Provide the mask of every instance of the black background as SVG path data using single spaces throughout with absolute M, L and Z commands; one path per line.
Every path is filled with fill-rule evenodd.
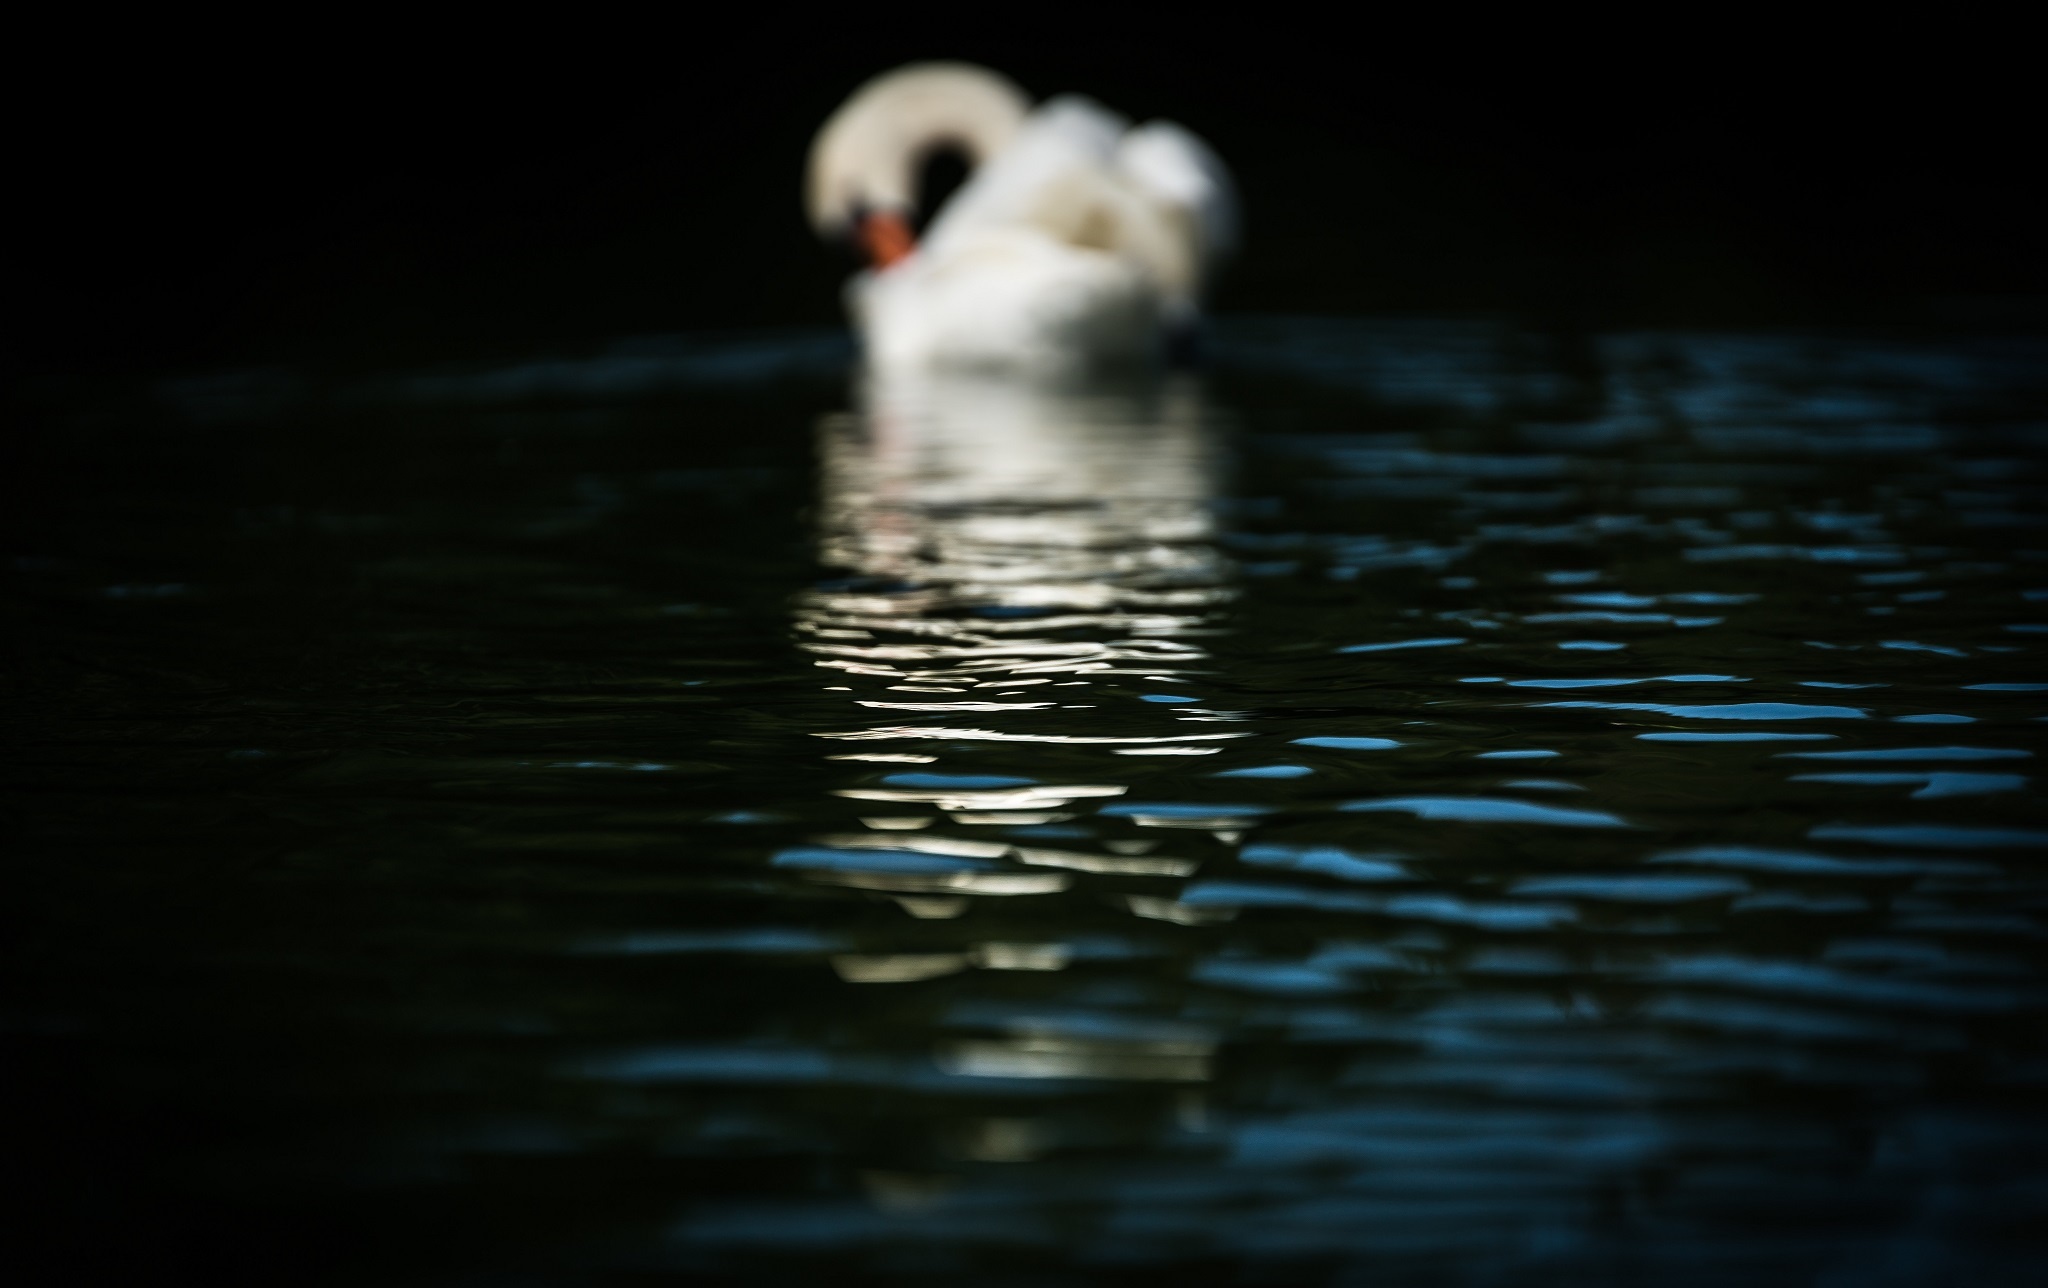
M 1210 138 L 1239 175 L 1247 207 L 1247 246 L 1215 302 L 1224 311 L 1503 313 L 1595 323 L 2033 325 L 2048 281 L 2037 247 L 2032 108 L 2020 34 L 1919 16 L 1894 30 L 1791 31 L 1783 17 L 1669 13 L 1511 27 L 1473 9 L 1421 19 L 1361 8 L 1314 21 L 1261 6 L 1137 19 L 1033 8 L 946 27 L 887 10 L 779 8 L 480 20 L 476 30 L 428 33 L 397 19 L 295 19 L 296 26 L 75 32 L 32 48 L 42 86 L 17 124 L 18 320 L 13 358 L 34 371 L 132 370 L 324 353 L 443 353 L 629 332 L 832 321 L 849 259 L 810 237 L 796 202 L 803 149 L 820 119 L 863 78 L 912 58 L 963 57 L 1004 69 L 1038 96 L 1078 89 L 1136 117 L 1172 116 Z

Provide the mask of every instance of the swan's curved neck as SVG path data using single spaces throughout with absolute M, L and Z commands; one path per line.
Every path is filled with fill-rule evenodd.
M 862 217 L 883 211 L 906 217 L 916 208 L 918 167 L 935 149 L 956 148 L 975 166 L 1005 148 L 1029 110 L 1029 100 L 1012 83 L 984 69 L 964 64 L 921 64 L 884 75 L 862 87 L 826 122 L 812 145 L 806 199 L 813 225 L 826 236 L 852 231 L 866 241 Z

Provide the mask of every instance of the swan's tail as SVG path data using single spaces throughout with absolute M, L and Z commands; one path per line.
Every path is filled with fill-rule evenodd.
M 1197 136 L 1173 122 L 1152 121 L 1125 134 L 1117 150 L 1118 167 L 1147 194 L 1189 216 L 1200 240 L 1200 260 L 1209 264 L 1235 249 L 1238 241 L 1240 218 L 1235 184 L 1220 158 Z

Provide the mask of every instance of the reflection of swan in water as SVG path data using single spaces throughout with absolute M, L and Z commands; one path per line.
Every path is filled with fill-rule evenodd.
M 1042 713 L 1015 731 L 894 727 L 822 735 L 835 738 L 931 738 L 1110 744 L 1205 742 L 1224 736 L 1183 729 L 1095 729 L 1042 711 L 1053 703 L 1006 703 L 1004 690 L 1058 684 L 1067 703 L 1086 699 L 1088 676 L 1158 674 L 1206 655 L 1193 643 L 1230 595 L 1224 561 L 1213 544 L 1216 447 L 1209 416 L 1193 384 L 1171 382 L 1140 387 L 1056 385 L 956 373 L 871 380 L 862 415 L 829 418 L 822 428 L 822 555 L 857 578 L 810 595 L 798 611 L 798 628 L 822 665 L 881 682 L 885 692 L 861 693 L 860 705 L 879 711 Z
M 940 363 L 1039 369 L 1146 357 L 1194 320 L 1207 270 L 1235 238 L 1235 206 L 1228 174 L 1207 146 L 1180 126 L 1156 121 L 1137 128 L 1085 97 L 1063 96 L 1032 110 L 1020 89 L 992 72 L 965 64 L 936 62 L 899 69 L 863 85 L 822 128 L 811 150 L 807 199 L 811 219 L 823 234 L 854 236 L 872 264 L 850 284 L 848 302 L 872 363 L 888 366 Z M 946 148 L 963 151 L 978 168 L 915 242 L 910 226 L 920 162 Z
M 821 731 L 841 760 L 930 763 L 966 744 L 1011 744 L 1001 763 L 1025 763 L 1025 744 L 1058 744 L 1101 759 L 1100 776 L 1122 755 L 1204 755 L 1242 734 L 1212 714 L 1120 701 L 1098 704 L 1097 682 L 1164 681 L 1206 659 L 1198 643 L 1230 596 L 1227 567 L 1214 545 L 1217 452 L 1211 417 L 1191 380 L 1122 385 L 1032 382 L 958 371 L 870 375 L 859 413 L 830 417 L 820 426 L 822 561 L 855 574 L 809 594 L 797 606 L 798 639 L 848 698 L 847 724 Z M 864 819 L 870 833 L 816 838 L 828 848 L 791 854 L 778 861 L 821 871 L 814 879 L 893 894 L 916 917 L 959 916 L 970 896 L 1041 894 L 1066 888 L 1072 877 L 1046 868 L 1162 877 L 1187 875 L 1193 863 L 1144 853 L 1150 842 L 1108 854 L 1015 848 L 1022 870 L 869 870 L 857 856 L 878 847 L 929 851 L 958 863 L 1012 854 L 1014 843 L 922 831 L 943 816 L 957 827 L 1001 829 L 1064 819 L 1077 802 L 1124 793 L 1123 784 L 920 773 L 836 792 L 887 813 Z M 1135 895 L 1134 909 L 1172 901 Z
M 1028 382 L 957 373 L 871 377 L 865 392 L 865 415 L 833 418 L 822 428 L 823 552 L 826 562 L 891 584 L 888 589 L 824 597 L 842 612 L 927 636 L 950 631 L 1015 633 L 1018 626 L 1110 629 L 1165 637 L 1192 626 L 1223 593 L 1214 536 L 1215 447 L 1202 402 L 1190 382 L 1116 386 Z

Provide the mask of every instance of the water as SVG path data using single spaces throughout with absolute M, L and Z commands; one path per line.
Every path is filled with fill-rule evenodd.
M 861 383 L 833 335 L 657 339 L 451 370 L 232 372 L 59 401 L 45 473 L 16 476 L 8 605 L 17 663 L 7 1031 L 39 1253 L 51 1277 L 133 1259 L 251 1282 L 481 1284 L 690 1282 L 2020 1284 L 2039 1271 L 2048 1138 L 2048 816 L 2037 790 L 2048 708 L 2048 365 L 2036 343 L 1762 334 L 1545 336 L 1474 324 L 1265 321 L 1226 325 L 1201 376 L 1056 388 L 967 379 Z

